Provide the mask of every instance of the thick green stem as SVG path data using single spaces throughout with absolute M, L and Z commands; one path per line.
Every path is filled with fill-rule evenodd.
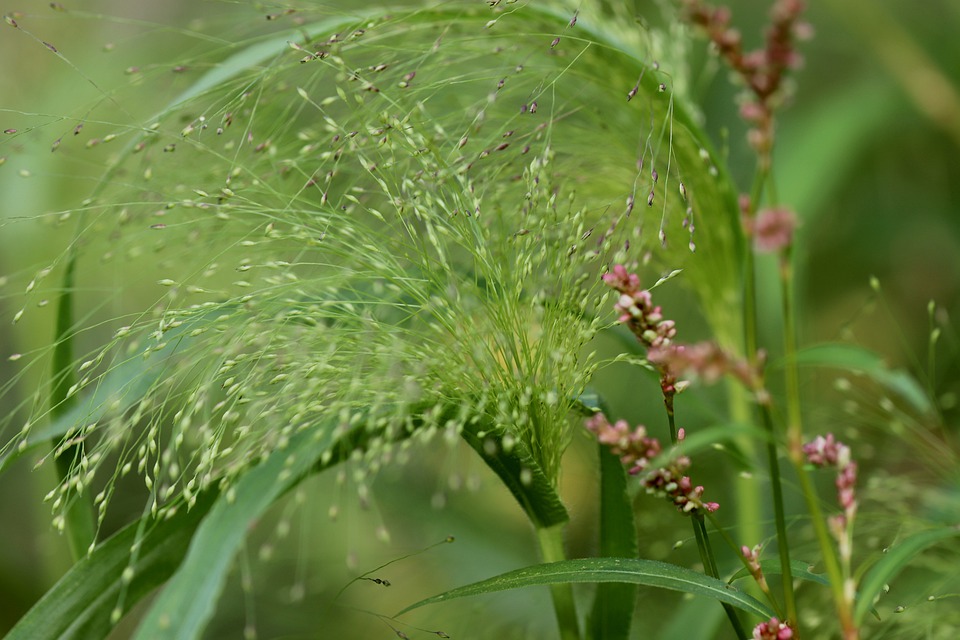
M 580 640 L 581 637 L 572 586 L 568 584 L 555 584 L 550 586 L 553 603 L 561 640 Z M 563 543 L 563 525 L 554 525 L 554 526 L 536 529 L 541 555 L 544 562 L 556 562 L 566 559 Z

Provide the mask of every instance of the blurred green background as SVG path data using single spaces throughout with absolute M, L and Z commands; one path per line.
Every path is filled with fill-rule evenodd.
M 775 174 L 781 201 L 796 208 L 802 220 L 798 254 L 802 340 L 810 342 L 853 338 L 915 374 L 941 407 L 941 421 L 900 420 L 917 449 L 902 446 L 904 436 L 876 406 L 881 397 L 869 389 L 834 396 L 831 379 L 807 381 L 809 412 L 854 441 L 875 497 L 889 496 L 891 507 L 957 503 L 958 397 L 960 393 L 960 344 L 954 319 L 960 312 L 960 96 L 960 5 L 952 0 L 907 1 L 833 0 L 814 2 L 808 15 L 817 35 L 802 47 L 807 62 L 793 77 L 797 93 L 781 114 Z M 64 12 L 43 1 L 3 2 L 0 13 L 16 12 L 21 31 L 0 24 L 0 129 L 17 130 L 0 138 L 0 380 L 9 389 L 0 398 L 0 413 L 19 412 L 41 370 L 16 378 L 8 356 L 41 348 L 52 338 L 52 310 L 37 310 L 16 327 L 9 321 L 23 303 L 20 283 L 61 255 L 72 232 L 55 221 L 89 195 L 113 151 L 108 143 L 85 149 L 89 140 L 111 132 L 102 122 L 143 120 L 203 73 L 203 61 L 236 39 L 273 28 L 264 15 L 286 8 L 273 3 L 170 1 L 160 2 L 64 1 Z M 351 482 L 329 475 L 309 482 L 255 531 L 210 637 L 240 637 L 246 624 L 258 627 L 259 637 L 392 637 L 388 626 L 363 610 L 391 613 L 410 601 L 411 586 L 384 589 L 366 581 L 353 584 L 335 604 L 335 594 L 357 574 L 424 548 L 453 533 L 458 539 L 378 572 L 397 584 L 427 584 L 420 596 L 534 561 L 536 552 L 520 513 L 470 453 L 436 446 L 414 465 L 384 471 L 375 488 L 374 509 L 360 509 Z M 54 481 L 48 465 L 35 472 L 29 459 L 7 473 L 0 484 L 0 631 L 8 629 L 69 565 L 65 541 L 52 532 L 42 498 Z M 691 93 L 718 148 L 723 151 L 742 189 L 754 170 L 727 76 L 699 37 L 691 42 Z M 465 603 L 465 609 L 433 608 L 416 619 L 432 628 L 455 629 L 460 617 L 487 624 L 484 634 L 521 638 L 551 621 L 545 589 Z M 569 538 L 575 553 L 592 553 L 592 491 L 595 477 L 586 440 L 572 447 L 563 479 L 574 517 Z M 672 547 L 690 531 L 668 512 L 641 524 L 652 557 L 680 562 L 694 555 Z M 761 260 L 761 342 L 776 344 L 780 328 L 774 262 Z M 634 391 L 621 369 L 611 368 L 597 377 L 600 388 L 617 390 L 610 403 L 627 417 L 658 422 L 630 403 Z M 757 46 L 766 3 L 738 0 L 729 4 L 749 46 Z M 115 317 L 138 301 L 97 303 L 96 290 L 110 285 L 90 281 L 85 312 L 92 320 Z M 637 3 L 637 14 L 653 25 L 663 22 L 660 3 Z M 115 506 L 131 509 L 107 524 L 114 528 L 141 508 L 135 493 Z M 312 3 L 339 14 L 364 3 Z M 74 137 L 74 126 L 94 109 L 82 133 Z M 918 480 L 918 494 L 894 475 Z M 335 523 L 328 517 L 331 504 L 342 509 Z M 869 286 L 871 276 L 880 283 L 880 296 Z M 253 576 L 251 588 L 242 588 L 245 573 Z M 940 335 L 931 349 L 932 330 Z

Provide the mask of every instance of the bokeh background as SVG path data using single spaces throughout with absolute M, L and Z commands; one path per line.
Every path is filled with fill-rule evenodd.
M 900 508 L 960 505 L 956 461 L 960 388 L 960 344 L 955 320 L 960 314 L 960 38 L 960 5 L 952 0 L 828 0 L 813 2 L 808 16 L 817 35 L 803 46 L 805 65 L 792 77 L 797 89 L 781 115 L 775 173 L 781 201 L 794 207 L 803 221 L 797 248 L 802 339 L 806 342 L 853 339 L 881 354 L 892 366 L 909 370 L 939 405 L 938 419 L 908 423 L 898 432 L 878 407 L 883 395 L 869 388 L 837 393 L 833 376 L 805 383 L 810 411 L 857 443 L 875 497 L 888 496 L 893 521 Z M 87 149 L 89 141 L 110 131 L 97 122 L 144 120 L 205 70 L 194 62 L 228 42 L 271 27 L 264 17 L 288 6 L 272 3 L 171 0 L 163 2 L 77 0 L 58 7 L 38 0 L 2 1 L 0 13 L 15 14 L 22 31 L 0 24 L 0 129 L 17 131 L 0 137 L 0 341 L 0 411 L 8 414 L 30 398 L 31 377 L 15 377 L 6 356 L 41 348 L 53 334 L 52 313 L 39 311 L 15 327 L 9 320 L 22 303 L 12 284 L 61 256 L 71 231 L 54 223 L 91 193 L 112 151 L 107 143 Z M 209 637 L 240 638 L 246 626 L 256 626 L 261 637 L 391 637 L 390 627 L 369 612 L 391 613 L 407 602 L 414 587 L 382 588 L 364 580 L 337 594 L 355 575 L 427 548 L 453 534 L 457 541 L 402 560 L 375 575 L 390 574 L 392 582 L 432 585 L 418 596 L 533 562 L 537 554 L 520 512 L 468 451 L 428 450 L 416 465 L 386 470 L 378 480 L 372 509 L 361 509 L 348 478 L 325 476 L 308 482 L 255 531 Z M 55 482 L 49 465 L 35 471 L 26 459 L 0 480 L 0 633 L 9 628 L 69 565 L 65 541 L 52 532 L 43 496 Z M 737 91 L 701 39 L 690 43 L 690 89 L 707 127 L 743 189 L 754 168 L 735 105 Z M 489 597 L 454 611 L 430 610 L 432 628 L 455 628 L 458 615 L 483 621 L 490 636 L 533 637 L 551 618 L 546 591 Z M 587 442 L 577 442 L 569 454 L 564 491 L 572 503 L 571 545 L 575 553 L 591 553 L 592 470 Z M 654 557 L 683 562 L 673 543 L 689 534 L 667 514 L 640 524 Z M 762 340 L 775 345 L 780 329 L 774 262 L 760 261 Z M 620 413 L 636 420 L 659 420 L 631 403 L 633 389 L 620 369 L 601 371 L 597 384 L 620 392 L 609 400 Z M 729 3 L 749 45 L 758 45 L 767 2 L 734 0 Z M 137 305 L 136 295 L 99 304 L 96 291 L 110 283 L 91 283 L 84 311 L 92 319 L 113 317 Z M 639 28 L 663 23 L 663 2 L 635 2 Z M 115 528 L 140 508 L 135 495 L 116 502 Z M 920 602 L 930 584 L 921 566 L 910 578 Z M 365 2 L 305 3 L 343 14 Z M 81 135 L 73 136 L 74 125 L 93 113 Z

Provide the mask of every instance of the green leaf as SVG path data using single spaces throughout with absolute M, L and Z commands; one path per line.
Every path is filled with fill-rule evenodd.
M 50 414 L 55 419 L 62 416 L 77 404 L 77 397 L 68 393 L 75 382 L 73 338 L 75 332 L 73 312 L 73 297 L 77 259 L 76 253 L 71 250 L 67 259 L 58 302 L 53 355 L 53 384 L 50 400 Z M 65 527 L 71 553 L 74 560 L 78 560 L 84 556 L 95 539 L 96 531 L 92 500 L 89 494 L 74 497 L 65 510 Z M 84 443 L 78 442 L 65 448 L 55 459 L 59 482 L 64 482 L 72 472 L 74 466 L 84 457 Z M 50 446 L 55 450 L 59 444 L 59 438 L 51 438 Z
M 864 149 L 875 137 L 880 136 L 903 117 L 909 108 L 897 89 L 885 80 L 870 77 L 834 89 L 829 97 L 813 108 L 793 113 L 790 118 L 784 118 L 782 131 L 778 135 L 774 161 L 780 175 L 784 176 L 780 200 L 791 204 L 801 216 L 810 217 L 830 211 L 825 205 L 833 201 L 838 191 L 843 188 Z M 864 104 L 874 105 L 869 109 L 862 108 Z
M 216 496 L 213 491 L 200 495 L 192 509 L 180 509 L 172 517 L 157 521 L 148 518 L 132 523 L 96 547 L 92 553 L 79 561 L 37 602 L 6 636 L 6 640 L 83 640 L 106 637 L 114 625 L 111 615 L 116 607 L 122 615 L 173 574 L 187 550 L 191 537 Z M 127 567 L 132 567 L 134 572 L 129 582 L 125 584 L 122 574 Z M 137 558 L 131 563 L 131 549 L 137 545 Z
M 638 545 L 632 507 L 627 492 L 626 471 L 620 459 L 609 451 L 609 447 L 597 443 L 600 466 L 600 555 L 606 557 L 621 557 L 634 558 L 638 553 Z M 593 638 L 607 640 L 628 639 L 630 631 L 637 593 L 637 585 L 610 583 L 603 583 L 598 585 L 591 614 L 589 627 Z
M 874 600 L 880 593 L 886 584 L 891 580 L 916 556 L 930 546 L 948 538 L 960 535 L 960 527 L 954 526 L 930 530 L 915 534 L 893 547 L 888 549 L 881 559 L 870 569 L 861 581 L 859 596 L 856 603 L 854 613 L 854 620 L 856 624 L 860 623 L 866 613 L 871 610 Z
M 798 365 L 840 368 L 866 375 L 883 387 L 897 394 L 908 402 L 920 413 L 928 414 L 934 411 L 933 406 L 922 388 L 911 375 L 901 370 L 890 369 L 878 354 L 860 346 L 842 343 L 827 343 L 804 348 L 796 354 L 795 361 Z M 780 367 L 786 363 L 787 359 L 781 359 L 771 366 Z
M 516 443 L 508 449 L 503 446 L 502 435 L 492 432 L 484 433 L 479 423 L 470 423 L 463 428 L 462 437 L 478 454 L 488 466 L 501 480 L 518 502 L 535 527 L 543 529 L 569 521 L 569 515 L 553 485 L 533 458 L 521 443 Z
M 188 640 L 200 637 L 213 612 L 231 567 L 232 562 L 250 527 L 273 503 L 277 498 L 301 480 L 339 440 L 339 430 L 329 426 L 302 431 L 291 438 L 287 447 L 275 451 L 261 464 L 251 469 L 218 499 L 194 536 L 186 557 L 173 577 L 156 600 L 134 636 L 139 640 Z
M 823 575 L 811 572 L 809 568 L 810 564 L 799 561 L 791 561 L 790 565 L 791 569 L 791 573 L 794 578 L 810 581 L 829 587 L 831 582 Z M 769 559 L 760 561 L 760 567 L 765 575 L 780 575 L 782 572 L 780 560 L 776 558 Z M 729 578 L 728 582 L 733 582 L 751 575 L 746 568 L 742 568 Z
M 764 618 L 772 617 L 774 613 L 764 604 L 722 581 L 683 567 L 656 561 L 631 558 L 587 558 L 536 565 L 509 572 L 422 600 L 403 609 L 398 615 L 423 606 L 457 598 L 501 591 L 530 586 L 566 583 L 594 583 L 617 582 L 649 586 L 709 597 Z

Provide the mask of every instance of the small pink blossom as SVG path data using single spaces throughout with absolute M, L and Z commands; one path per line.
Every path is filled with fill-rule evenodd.
M 778 618 L 774 617 L 768 621 L 760 623 L 753 629 L 753 640 L 790 640 L 795 636 L 794 631 L 788 622 L 780 622 Z
M 675 322 L 664 319 L 661 307 L 653 305 L 649 290 L 641 290 L 639 276 L 634 273 L 629 273 L 624 266 L 618 264 L 608 273 L 602 276 L 603 281 L 620 293 L 614 310 L 619 314 L 618 321 L 627 324 L 633 333 L 648 347 L 667 346 L 676 334 Z
M 732 375 L 750 389 L 755 390 L 761 387 L 759 373 L 745 361 L 728 353 L 715 343 L 707 341 L 698 343 L 652 348 L 648 351 L 648 360 L 663 368 L 674 378 L 689 374 L 702 378 L 707 383 L 714 383 L 724 375 Z
M 757 215 L 753 225 L 753 235 L 756 249 L 761 252 L 775 252 L 789 247 L 792 243 L 794 231 L 797 223 L 796 218 L 792 211 L 784 208 L 762 209 Z
M 851 460 L 851 453 L 848 446 L 836 440 L 831 432 L 824 436 L 819 436 L 802 447 L 809 463 L 819 467 L 833 466 L 838 470 L 835 482 L 838 502 L 843 512 L 830 518 L 828 522 L 831 533 L 838 542 L 841 558 L 845 562 L 849 562 L 852 550 L 852 524 L 856 514 L 858 505 L 855 489 L 857 477 L 857 463 Z

